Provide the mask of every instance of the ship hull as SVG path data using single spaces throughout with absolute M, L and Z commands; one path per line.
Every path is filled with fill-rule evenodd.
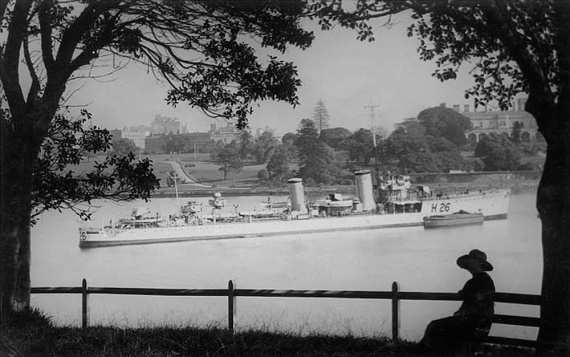
M 408 208 L 403 208 L 400 213 L 396 207 L 392 212 L 381 214 L 356 214 L 338 217 L 311 217 L 304 215 L 297 218 L 282 219 L 225 223 L 212 223 L 197 225 L 129 229 L 100 229 L 84 228 L 80 229 L 80 238 L 79 247 L 86 248 L 126 245 L 176 242 L 202 240 L 261 237 L 281 235 L 285 236 L 295 234 L 330 232 L 402 227 L 420 226 L 424 224 L 424 217 L 436 215 L 449 215 L 462 210 L 470 212 L 481 212 L 486 220 L 501 219 L 507 218 L 508 210 L 509 190 L 496 190 L 482 194 L 460 195 L 453 197 L 434 200 L 426 200 L 421 202 L 420 206 L 410 204 Z

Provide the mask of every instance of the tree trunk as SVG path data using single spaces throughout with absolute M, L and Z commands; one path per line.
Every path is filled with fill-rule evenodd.
M 537 351 L 545 355 L 570 355 L 570 112 L 559 110 L 558 117 L 550 116 L 551 123 L 557 122 L 555 130 L 545 136 L 547 143 L 547 156 L 537 195 L 537 207 L 542 223 L 543 271 L 542 287 L 541 324 L 538 336 L 538 341 L 547 343 Z M 558 108 L 564 107 L 559 103 Z
M 2 322 L 9 318 L 12 313 L 28 309 L 30 305 L 30 265 L 31 261 L 30 236 L 31 196 L 32 191 L 33 171 L 37 155 L 37 146 L 23 134 L 18 135 L 5 120 L 1 117 L 2 124 L 1 153 L 1 165 L 0 206 L 2 219 L 0 233 L 0 247 L 1 261 L 0 284 L 1 294 L 0 298 Z

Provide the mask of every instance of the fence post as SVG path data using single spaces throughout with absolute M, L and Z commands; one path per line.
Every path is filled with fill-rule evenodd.
M 399 339 L 399 286 L 397 282 L 393 282 L 392 285 L 392 339 L 395 341 Z
M 229 280 L 228 285 L 228 329 L 230 333 L 234 333 L 234 285 L 232 280 Z
M 82 281 L 82 328 L 85 329 L 88 327 L 88 292 L 87 288 L 88 288 L 86 279 L 84 278 Z

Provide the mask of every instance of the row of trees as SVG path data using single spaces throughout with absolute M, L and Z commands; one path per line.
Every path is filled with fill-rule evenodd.
M 277 141 L 272 138 L 269 152 L 260 163 L 271 161 L 266 170 L 260 173 L 260 180 L 268 182 L 276 181 L 283 183 L 285 176 L 271 174 L 274 166 L 282 167 L 293 161 L 299 161 L 299 171 L 281 170 L 290 176 L 294 174 L 312 183 L 338 183 L 349 182 L 346 170 L 375 165 L 405 172 L 448 172 L 452 170 L 475 171 L 499 171 L 530 170 L 535 168 L 530 164 L 521 165 L 521 155 L 523 151 L 528 155 L 536 154 L 536 145 L 530 145 L 517 142 L 516 135 L 485 136 L 475 147 L 467 141 L 465 133 L 472 128 L 469 118 L 443 105 L 438 107 L 425 109 L 419 113 L 417 119 L 413 118 L 403 122 L 388 136 L 386 129 L 375 130 L 377 146 L 374 146 L 373 133 L 366 129 L 360 129 L 353 133 L 345 128 L 329 128 L 319 131 L 319 124 L 309 119 L 302 119 L 298 133 L 287 133 L 282 140 L 284 147 L 280 152 L 279 159 L 273 158 L 275 147 L 279 147 Z M 474 153 L 474 158 L 466 157 L 465 152 Z
M 522 143 L 517 139 L 515 126 L 512 136 L 504 135 L 487 135 L 475 145 L 466 141 L 465 132 L 473 128 L 468 118 L 445 106 L 440 106 L 421 111 L 418 115 L 417 120 L 411 119 L 401 123 L 398 127 L 381 145 L 381 151 L 384 155 L 384 159 L 390 162 L 397 162 L 400 170 L 415 172 L 447 172 L 451 170 L 478 171 L 497 171 L 530 170 L 535 168 L 530 164 L 521 164 L 521 154 L 536 155 L 540 145 Z M 468 158 L 463 154 L 474 152 L 474 158 Z
M 294 133 L 287 133 L 280 142 L 268 131 L 254 140 L 248 130 L 240 131 L 233 142 L 212 152 L 216 162 L 222 166 L 224 171 L 239 171 L 247 157 L 254 157 L 256 164 L 267 164 L 266 168 L 259 173 L 259 178 L 263 183 L 282 184 L 293 175 L 305 179 L 308 184 L 329 184 L 350 183 L 349 171 L 362 167 L 377 166 L 388 167 L 392 171 L 425 173 L 440 172 L 448 172 L 452 170 L 471 171 L 508 171 L 533 169 L 532 164 L 521 165 L 521 151 L 531 148 L 527 144 L 517 143 L 516 135 L 485 136 L 475 147 L 467 141 L 465 133 L 472 128 L 470 119 L 452 109 L 441 106 L 422 110 L 416 119 L 412 118 L 402 122 L 389 136 L 384 128 L 377 130 L 375 142 L 371 130 L 360 129 L 353 133 L 349 130 L 341 127 L 320 129 L 320 124 L 310 119 L 301 120 L 298 131 Z M 294 161 L 299 171 L 293 171 L 289 168 Z M 464 152 L 474 152 L 474 158 L 468 158 Z

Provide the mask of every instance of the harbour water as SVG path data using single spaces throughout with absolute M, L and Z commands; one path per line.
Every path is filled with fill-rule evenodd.
M 235 239 L 82 249 L 78 248 L 78 228 L 82 225 L 72 212 L 47 212 L 32 230 L 32 287 L 79 287 L 84 277 L 92 287 L 131 287 L 154 288 L 209 289 L 226 288 L 230 279 L 241 289 L 362 290 L 390 291 L 392 281 L 398 281 L 401 291 L 457 292 L 470 275 L 455 265 L 456 258 L 474 248 L 484 250 L 495 269 L 491 273 L 498 291 L 539 295 L 542 271 L 542 251 L 540 241 L 540 225 L 535 206 L 535 193 L 511 195 L 509 218 L 478 225 L 429 230 L 418 227 L 276 236 L 272 237 Z M 285 298 L 241 298 L 237 299 L 235 325 L 237 330 L 249 328 L 303 333 L 351 334 L 358 336 L 389 335 L 391 326 L 390 304 L 388 300 Z M 118 295 L 90 295 L 90 324 L 110 324 L 120 326 L 184 325 L 207 326 L 225 326 L 227 319 L 227 298 L 130 296 Z M 428 321 L 454 313 L 460 302 L 425 302 L 403 301 L 401 305 L 401 338 L 419 340 Z M 79 295 L 38 295 L 32 296 L 32 305 L 41 308 L 59 324 L 81 325 L 81 299 Z M 159 198 L 147 203 L 95 203 L 92 225 L 96 226 L 141 205 L 164 214 L 173 213 L 178 205 L 175 198 Z M 267 197 L 228 197 L 227 204 L 239 204 L 239 210 L 250 210 Z M 537 329 L 493 326 L 500 333 L 516 337 L 533 338 Z M 497 313 L 516 313 L 538 316 L 538 308 L 526 308 L 505 304 L 496 304 Z

